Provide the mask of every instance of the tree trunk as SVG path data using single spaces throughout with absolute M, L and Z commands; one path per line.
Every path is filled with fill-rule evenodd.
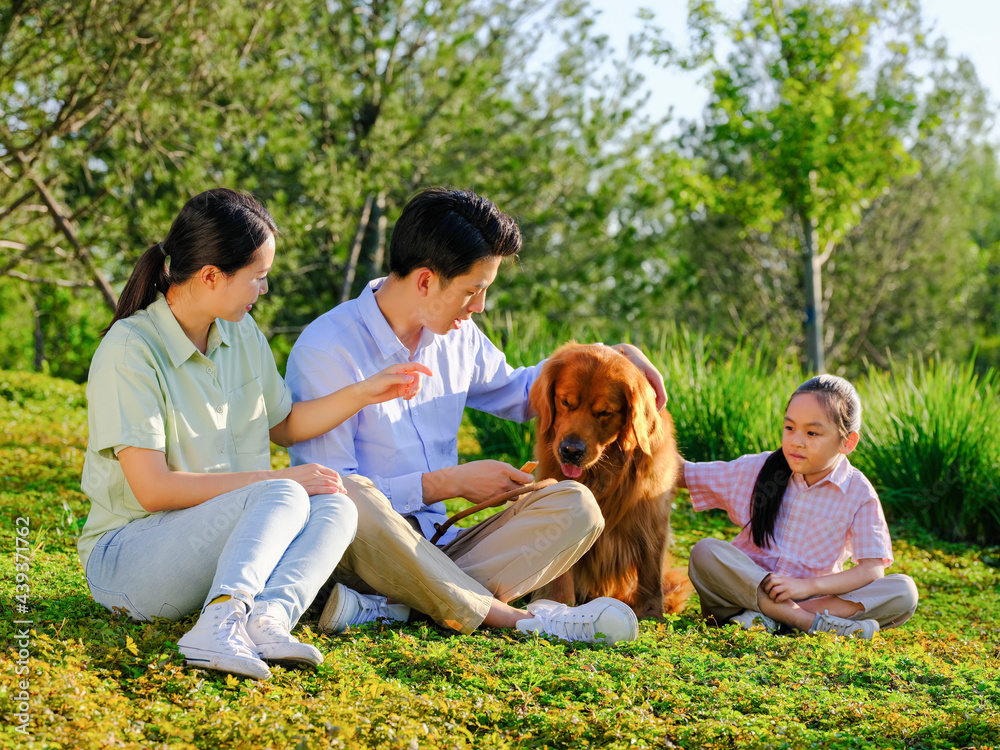
M 360 216 L 358 228 L 353 241 L 347 266 L 345 270 L 344 281 L 341 294 L 341 303 L 350 300 L 354 280 L 364 238 L 368 228 L 374 199 L 372 195 L 368 195 Z
M 816 375 L 825 372 L 824 332 L 822 298 L 821 260 L 817 252 L 818 236 L 814 220 L 802 214 L 805 309 L 805 332 L 807 348 L 807 368 Z
M 91 276 L 112 314 L 117 308 L 117 298 L 109 283 L 104 277 L 87 248 L 80 242 L 72 225 L 59 206 L 43 181 L 32 175 L 31 180 L 51 215 L 57 230 L 67 238 Z
M 362 254 L 365 259 L 363 264 L 367 278 L 372 279 L 384 275 L 385 251 L 385 242 L 387 223 L 387 218 L 385 208 L 385 194 L 381 192 L 377 195 L 369 222 L 369 230 L 364 242 Z

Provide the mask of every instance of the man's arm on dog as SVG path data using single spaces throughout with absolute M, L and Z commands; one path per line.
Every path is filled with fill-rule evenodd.
M 667 400 L 663 376 L 639 348 L 631 344 L 621 343 L 612 347 L 631 361 L 641 370 L 655 392 L 656 398 L 656 407 L 658 411 L 665 407 Z

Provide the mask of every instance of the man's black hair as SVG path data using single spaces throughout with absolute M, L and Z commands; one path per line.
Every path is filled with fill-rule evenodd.
M 446 280 L 465 274 L 479 261 L 486 258 L 515 256 L 521 248 L 521 233 L 514 219 L 499 209 L 490 201 L 468 190 L 456 190 L 435 187 L 422 190 L 407 203 L 393 229 L 389 251 L 390 272 L 401 278 L 422 267 L 427 267 Z

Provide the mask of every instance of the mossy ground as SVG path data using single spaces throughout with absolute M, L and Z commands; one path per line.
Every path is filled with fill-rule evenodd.
M 504 748 L 656 747 L 935 748 L 1000 746 L 1000 550 L 944 543 L 916 530 L 894 526 L 896 570 L 915 577 L 923 599 L 912 621 L 867 643 L 801 635 L 778 637 L 730 628 L 709 628 L 699 619 L 696 597 L 681 616 L 642 622 L 638 640 L 612 648 L 567 644 L 491 630 L 458 637 L 425 622 L 401 627 L 366 626 L 337 637 L 315 632 L 315 621 L 303 620 L 298 634 L 324 652 L 326 661 L 317 671 L 276 671 L 267 684 L 186 669 L 174 644 L 190 623 L 133 623 L 113 616 L 90 600 L 74 546 L 87 504 L 78 487 L 86 436 L 86 402 L 81 386 L 39 376 L 0 372 L 0 570 L 3 576 L 0 670 L 0 746 L 49 748 L 261 748 L 265 747 Z M 731 538 L 735 529 L 719 514 L 693 514 L 681 496 L 674 515 L 675 557 L 683 564 L 691 546 L 704 535 Z M 28 612 L 18 613 L 15 546 L 19 517 L 30 520 Z M 29 673 L 20 676 L 17 620 L 31 619 Z M 19 681 L 29 683 L 28 735 L 19 732 Z M 465 451 L 473 454 L 476 445 L 466 434 Z

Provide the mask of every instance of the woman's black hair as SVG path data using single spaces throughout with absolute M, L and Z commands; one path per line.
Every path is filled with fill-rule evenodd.
M 185 283 L 207 265 L 215 266 L 225 275 L 230 276 L 253 262 L 258 248 L 278 231 L 274 220 L 262 204 L 249 195 L 223 187 L 199 193 L 187 202 L 173 222 L 165 240 L 150 247 L 140 257 L 122 292 L 112 321 L 100 334 L 105 335 L 114 323 L 144 309 L 171 286 Z
M 792 472 L 783 451 L 780 447 L 767 458 L 756 479 L 751 498 L 750 515 L 750 526 L 753 543 L 762 549 L 770 545 L 774 538 L 774 528 Z M 831 375 L 821 375 L 810 379 L 798 387 L 789 400 L 802 393 L 811 393 L 816 396 L 837 428 L 842 440 L 846 440 L 850 433 L 861 431 L 862 408 L 859 396 L 853 386 L 845 379 Z

